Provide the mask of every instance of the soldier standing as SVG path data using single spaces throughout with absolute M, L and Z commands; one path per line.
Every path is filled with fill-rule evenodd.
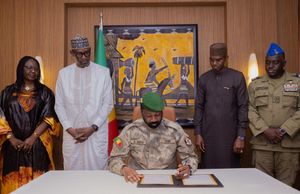
M 143 175 L 137 173 L 136 170 L 141 169 L 173 169 L 177 168 L 177 174 L 178 178 L 187 178 L 192 172 L 196 171 L 198 163 L 198 158 L 194 151 L 194 147 L 188 135 L 184 131 L 181 126 L 176 123 L 163 118 L 163 113 L 164 103 L 162 98 L 157 93 L 150 92 L 143 95 L 141 106 L 142 115 L 143 119 L 140 119 L 125 127 L 119 136 L 115 138 L 113 148 L 108 163 L 109 170 L 116 174 L 123 175 L 126 182 L 138 182 Z M 178 153 L 179 157 L 182 161 L 182 164 L 177 165 L 176 156 L 176 152 Z M 124 161 L 128 159 L 128 164 Z
M 299 130 L 300 126 L 300 113 L 299 109 L 300 105 L 299 91 L 300 81 L 299 77 L 291 74 L 285 71 L 286 60 L 284 51 L 276 44 L 272 43 L 267 53 L 265 61 L 265 69 L 267 74 L 252 81 L 249 87 L 249 99 L 250 97 L 249 112 L 250 128 L 253 134 L 253 139 L 251 140 L 253 151 L 253 165 L 262 171 L 291 186 L 295 180 L 297 171 L 299 168 L 300 134 Z

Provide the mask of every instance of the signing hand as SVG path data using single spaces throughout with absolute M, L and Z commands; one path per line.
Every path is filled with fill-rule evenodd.
M 179 164 L 177 170 L 176 175 L 175 173 L 176 177 L 176 178 L 180 179 L 184 179 L 189 177 L 190 173 L 190 167 L 187 165 Z
M 141 178 L 145 177 L 141 174 L 138 174 L 135 170 L 126 166 L 125 165 L 122 169 L 122 173 L 126 182 L 129 182 L 134 183 L 140 181 L 141 179 Z
M 201 135 L 199 134 L 197 135 L 196 136 L 195 143 L 196 147 L 198 150 L 199 151 L 205 152 L 205 148 L 204 141 Z

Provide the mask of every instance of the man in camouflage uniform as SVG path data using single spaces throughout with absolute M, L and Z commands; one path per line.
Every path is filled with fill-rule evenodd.
M 266 75 L 257 78 L 252 81 L 249 87 L 249 96 L 250 100 L 249 111 L 250 128 L 253 134 L 253 139 L 251 140 L 253 151 L 253 163 L 255 167 L 285 183 L 291 186 L 295 180 L 297 171 L 299 168 L 300 134 L 299 130 L 300 126 L 300 103 L 299 92 L 300 80 L 298 76 L 287 73 L 284 69 L 286 63 L 284 51 L 276 44 L 272 43 L 267 53 L 265 64 Z
M 141 106 L 142 115 L 143 119 L 140 119 L 125 127 L 119 136 L 115 139 L 112 151 L 108 163 L 109 170 L 114 173 L 124 176 L 126 182 L 137 182 L 144 176 L 137 173 L 136 170 L 141 169 L 173 169 L 177 168 L 177 176 L 180 178 L 187 178 L 192 172 L 196 171 L 198 163 L 198 158 L 194 151 L 194 147 L 189 137 L 180 126 L 176 123 L 163 118 L 162 112 L 164 107 L 163 99 L 157 94 L 150 91 L 143 96 Z M 176 156 L 176 151 L 182 162 L 181 164 L 177 165 Z M 129 162 L 125 162 L 126 159 Z

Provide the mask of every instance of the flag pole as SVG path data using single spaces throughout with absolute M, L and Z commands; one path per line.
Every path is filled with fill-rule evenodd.
M 106 61 L 105 43 L 105 39 L 103 31 L 103 15 L 101 11 L 100 13 L 100 23 L 98 33 L 98 37 L 96 45 L 95 58 L 95 62 L 101 66 L 108 67 L 107 60 Z M 111 150 L 112 150 L 114 138 L 118 136 L 118 129 L 116 115 L 114 106 L 108 117 L 108 155 L 109 155 Z
M 103 31 L 103 15 L 101 11 L 100 13 L 100 21 L 99 30 Z

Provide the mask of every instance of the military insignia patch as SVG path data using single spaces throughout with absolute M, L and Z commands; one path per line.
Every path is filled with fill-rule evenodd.
M 118 137 L 117 136 L 114 140 L 114 142 L 119 149 L 123 147 L 122 140 Z
M 298 84 L 289 82 L 289 83 L 284 84 L 284 91 L 287 92 L 297 92 L 298 90 Z
M 187 137 L 185 140 L 186 145 L 191 146 L 192 145 L 192 141 Z

